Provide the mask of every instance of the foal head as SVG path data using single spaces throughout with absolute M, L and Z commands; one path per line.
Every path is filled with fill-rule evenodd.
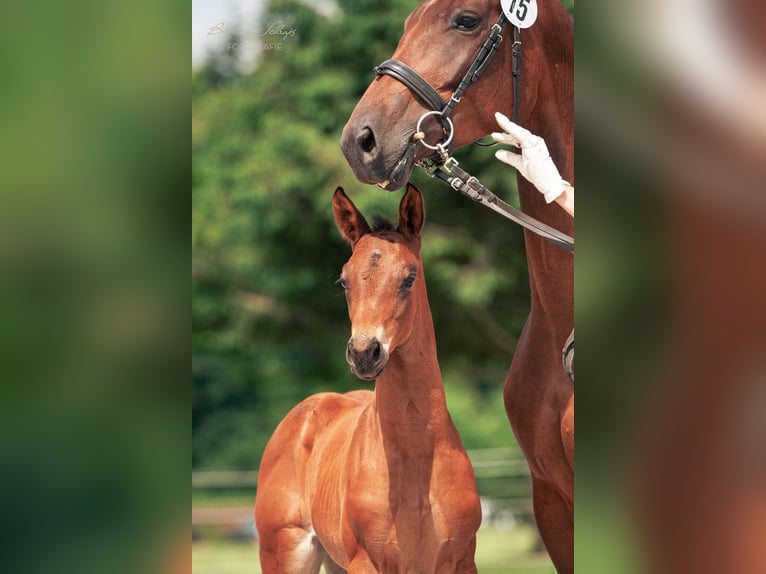
M 343 268 L 339 282 L 345 291 L 352 328 L 346 351 L 346 359 L 355 375 L 366 380 L 373 380 L 383 371 L 392 352 L 410 337 L 416 325 L 417 310 L 420 305 L 427 304 L 420 256 L 421 232 L 424 221 L 424 210 L 422 196 L 414 186 L 410 184 L 399 205 L 399 220 L 397 228 L 387 222 L 379 222 L 371 228 L 364 217 L 340 187 L 335 192 L 333 199 L 335 219 L 341 234 L 352 245 L 352 255 Z

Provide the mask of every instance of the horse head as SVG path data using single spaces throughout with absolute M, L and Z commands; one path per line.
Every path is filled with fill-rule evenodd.
M 476 58 L 501 13 L 500 2 L 487 0 L 429 0 L 418 5 L 405 21 L 404 33 L 392 57 L 413 69 L 435 91 L 432 98 L 423 98 L 391 75 L 379 72 L 358 103 L 344 128 L 341 138 L 341 149 L 358 180 L 393 191 L 404 186 L 415 164 L 434 153 L 420 141 L 434 146 L 450 135 L 436 114 L 423 118 L 420 133 L 415 137 L 417 125 L 423 114 L 433 110 L 436 95 L 447 103 Z M 514 98 L 518 97 L 523 111 L 517 121 L 545 138 L 555 160 L 560 141 L 571 140 L 571 134 L 551 134 L 551 126 L 559 123 L 549 118 L 538 127 L 529 122 L 530 115 L 567 113 L 571 116 L 571 110 L 535 109 L 538 102 L 550 103 L 553 93 L 565 91 L 571 95 L 571 62 L 566 70 L 563 61 L 571 60 L 572 28 L 571 19 L 558 0 L 540 0 L 537 22 L 522 34 L 521 74 L 523 78 L 519 95 L 513 93 L 513 35 L 510 25 L 506 27 L 500 47 L 476 83 L 469 86 L 452 113 L 454 128 L 452 146 L 458 148 L 497 130 L 494 113 L 500 111 L 511 117 Z
M 352 246 L 352 255 L 344 266 L 339 281 L 345 292 L 352 329 L 352 333 L 347 345 L 346 359 L 355 375 L 362 379 L 372 380 L 382 373 L 391 355 L 402 342 L 407 340 L 416 324 L 417 310 L 426 297 L 420 253 L 421 233 L 424 221 L 423 196 L 410 184 L 400 203 L 398 227 L 384 220 L 376 220 L 372 228 L 340 186 L 333 196 L 333 208 L 337 225 L 341 234 Z

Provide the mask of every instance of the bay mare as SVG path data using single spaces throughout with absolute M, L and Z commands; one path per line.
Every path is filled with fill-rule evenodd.
M 562 366 L 561 350 L 573 327 L 574 264 L 572 255 L 525 230 L 525 244 L 531 292 L 531 310 L 513 355 L 503 392 L 506 411 L 514 433 L 526 457 L 532 477 L 534 512 L 541 537 L 559 573 L 573 572 L 574 442 L 574 388 Z M 497 110 L 511 118 L 514 97 L 518 97 L 518 123 L 543 138 L 563 178 L 574 184 L 573 143 L 574 117 L 573 20 L 558 0 L 538 0 L 538 20 L 529 28 L 521 30 L 521 56 L 519 93 L 512 95 L 512 33 L 509 25 L 499 50 L 478 81 L 467 89 L 453 111 L 454 147 L 460 147 L 498 130 L 494 115 Z M 419 118 L 429 109 L 407 86 L 389 75 L 380 75 L 373 81 L 356 106 L 343 131 L 340 145 L 357 179 L 395 191 L 405 184 L 415 163 L 433 153 L 413 138 Z M 428 0 L 418 5 L 405 22 L 404 33 L 392 57 L 410 66 L 435 88 L 442 100 L 448 100 L 473 60 L 500 13 L 500 2 L 485 0 Z M 522 211 L 568 235 L 574 235 L 574 222 L 559 206 L 549 205 L 525 179 L 517 178 Z M 434 146 L 443 136 L 443 129 L 434 118 L 424 121 L 425 140 Z

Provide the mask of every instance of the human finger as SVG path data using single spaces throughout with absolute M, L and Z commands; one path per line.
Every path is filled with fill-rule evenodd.
M 522 162 L 522 155 L 514 153 L 507 150 L 499 150 L 495 152 L 495 157 L 499 160 L 517 169 L 519 169 Z
M 514 146 L 519 147 L 520 142 L 516 137 L 509 134 L 504 133 L 492 132 L 491 136 L 495 142 Z
M 495 116 L 498 124 L 502 129 L 510 135 L 515 137 L 519 142 L 523 143 L 531 138 L 535 137 L 531 132 L 524 128 L 513 122 L 500 112 L 496 112 Z

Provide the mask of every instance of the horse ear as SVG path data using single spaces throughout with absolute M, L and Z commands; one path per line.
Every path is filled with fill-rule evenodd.
M 408 183 L 407 189 L 400 203 L 399 210 L 399 230 L 410 238 L 419 238 L 424 224 L 425 215 L 423 199 L 421 194 L 414 185 Z
M 333 198 L 333 209 L 337 226 L 343 238 L 351 244 L 352 248 L 358 240 L 370 230 L 368 223 L 364 217 L 345 193 L 342 187 L 338 187 L 335 192 Z

